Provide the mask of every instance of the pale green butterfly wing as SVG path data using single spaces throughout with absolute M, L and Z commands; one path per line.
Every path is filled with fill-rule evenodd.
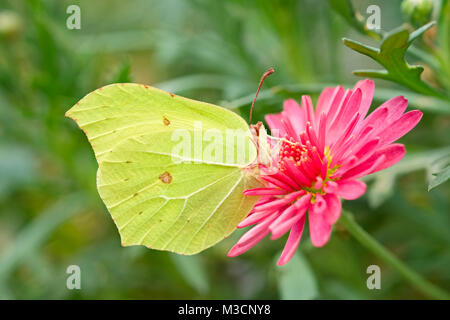
M 67 112 L 67 116 L 75 120 L 86 134 L 94 150 L 99 166 L 97 177 L 97 184 L 100 195 L 111 214 L 120 233 L 123 245 L 144 245 L 151 248 L 171 251 L 184 254 L 194 254 L 211 246 L 230 234 L 249 212 L 257 200 L 257 197 L 246 197 L 241 193 L 246 189 L 257 187 L 259 183 L 248 167 L 255 161 L 257 151 L 251 140 L 249 128 L 245 121 L 233 112 L 213 105 L 176 96 L 152 87 L 135 84 L 114 84 L 99 89 L 89 94 Z M 242 140 L 234 140 L 236 136 Z

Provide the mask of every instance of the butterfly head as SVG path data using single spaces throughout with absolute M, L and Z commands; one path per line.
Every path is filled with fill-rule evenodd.
M 252 139 L 257 149 L 257 164 L 263 166 L 267 168 L 271 168 L 275 157 L 277 155 L 280 148 L 280 143 L 278 140 L 272 139 L 272 137 L 267 134 L 267 131 L 262 122 L 258 122 L 258 123 L 254 125 L 250 125 L 250 130 L 252 135 Z

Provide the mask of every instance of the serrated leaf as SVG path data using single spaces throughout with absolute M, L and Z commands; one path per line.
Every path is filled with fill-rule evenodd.
M 384 70 L 358 70 L 354 71 L 354 75 L 366 76 L 388 80 L 398 83 L 415 91 L 427 95 L 435 96 L 440 98 L 449 99 L 445 94 L 430 86 L 421 80 L 421 73 L 424 71 L 422 66 L 409 65 L 405 58 L 406 52 L 411 43 L 420 36 L 427 30 L 434 25 L 434 21 L 425 25 L 411 33 L 406 28 L 402 27 L 394 30 L 386 34 L 382 41 L 379 49 L 367 46 L 356 41 L 348 39 L 344 39 L 344 44 L 353 50 L 370 57 L 384 67 Z
M 393 30 L 386 34 L 381 43 L 380 50 L 380 54 L 386 54 L 392 52 L 392 50 L 397 49 L 395 48 L 401 49 L 410 44 L 408 42 L 409 36 L 409 32 L 408 30 L 401 27 Z
M 442 184 L 447 181 L 450 177 L 450 149 L 449 153 L 445 154 L 438 158 L 433 161 L 430 165 L 428 170 L 430 173 L 428 191 L 430 191 L 434 188 Z
M 390 80 L 390 78 L 389 73 L 385 70 L 357 70 L 353 72 L 355 75 L 365 77 L 379 78 L 381 79 Z
M 370 57 L 376 60 L 378 59 L 379 51 L 379 49 L 363 44 L 357 41 L 345 38 L 344 37 L 343 41 L 345 45 L 354 50 L 360 53 Z
M 435 22 L 430 22 L 410 33 L 408 40 L 408 46 L 412 44 L 412 42 L 418 38 L 435 24 Z
M 429 191 L 450 179 L 450 165 L 439 172 L 432 174 L 436 177 L 430 182 L 428 189 L 428 191 Z

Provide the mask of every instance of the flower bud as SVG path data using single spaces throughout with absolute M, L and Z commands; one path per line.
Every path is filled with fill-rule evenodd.
M 402 12 L 408 22 L 414 27 L 419 27 L 424 25 L 430 21 L 433 10 L 433 0 L 404 0 L 401 5 Z
M 14 39 L 21 33 L 23 25 L 22 21 L 19 15 L 13 11 L 9 11 L 5 10 L 6 11 L 0 11 L 0 38 L 9 39 Z

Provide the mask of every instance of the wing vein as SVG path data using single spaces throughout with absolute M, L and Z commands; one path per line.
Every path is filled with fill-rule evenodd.
M 187 249 L 193 240 L 197 235 L 204 227 L 206 224 L 214 215 L 219 208 L 224 202 L 228 197 L 235 189 L 239 184 L 241 181 L 243 177 L 243 175 L 241 175 L 237 181 L 230 190 L 225 196 L 218 204 L 212 212 L 200 227 L 194 234 L 191 239 L 187 242 L 187 244 L 183 250 L 184 252 Z

